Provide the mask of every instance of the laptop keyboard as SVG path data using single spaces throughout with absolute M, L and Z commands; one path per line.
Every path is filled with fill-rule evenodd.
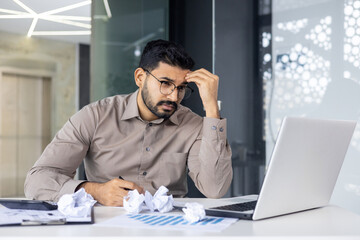
M 214 209 L 228 210 L 233 211 L 243 211 L 254 210 L 256 205 L 257 201 L 252 201 L 250 202 L 239 203 L 237 204 L 228 205 L 217 207 L 211 208 Z

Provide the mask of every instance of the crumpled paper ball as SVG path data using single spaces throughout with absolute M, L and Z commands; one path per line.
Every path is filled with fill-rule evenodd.
M 72 194 L 66 194 L 62 196 L 59 200 L 57 204 L 58 205 L 58 209 L 61 213 L 67 217 L 84 217 L 88 216 L 91 212 L 92 207 L 97 201 L 93 199 L 93 198 L 90 194 L 86 193 L 85 189 L 81 188 L 76 192 Z
M 124 197 L 123 204 L 124 208 L 128 211 L 127 212 L 134 214 L 135 213 L 139 213 L 142 209 L 144 204 L 143 203 L 145 199 L 144 195 L 143 194 L 139 194 L 139 193 L 136 189 L 132 191 L 129 191 L 127 196 Z
M 168 212 L 172 210 L 173 208 L 173 197 L 172 195 L 168 196 L 167 193 L 169 191 L 166 187 L 162 186 L 161 186 L 154 195 L 152 202 L 155 210 L 157 210 L 162 213 Z
M 169 190 L 164 186 L 161 186 L 153 196 L 152 196 L 150 192 L 146 191 L 145 194 L 139 194 L 137 190 L 129 191 L 128 195 L 124 199 L 124 207 L 127 212 L 132 213 L 140 213 L 145 205 L 151 212 L 157 210 L 162 213 L 168 212 L 173 209 L 173 195 L 168 196 L 167 194 Z
M 187 203 L 185 204 L 185 208 L 182 208 L 182 210 L 185 214 L 184 219 L 191 223 L 197 222 L 205 218 L 206 214 L 205 211 L 204 206 L 200 204 L 195 202 L 190 202 L 192 203 Z

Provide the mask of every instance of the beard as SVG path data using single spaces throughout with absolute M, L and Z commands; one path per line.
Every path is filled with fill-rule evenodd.
M 147 86 L 147 81 L 146 81 L 142 90 L 141 93 L 142 98 L 145 105 L 148 109 L 151 112 L 156 116 L 159 118 L 162 118 L 167 119 L 171 117 L 173 113 L 177 110 L 177 106 L 178 107 L 176 102 L 168 101 L 161 101 L 156 104 L 153 102 L 148 89 Z M 159 110 L 159 106 L 163 105 L 164 104 L 171 105 L 173 106 L 173 110 L 166 110 L 166 109 L 162 111 Z

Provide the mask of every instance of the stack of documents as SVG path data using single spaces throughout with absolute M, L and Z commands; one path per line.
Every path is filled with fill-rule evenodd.
M 0 210 L 0 226 L 21 225 L 43 225 L 66 224 L 76 224 L 89 223 L 93 223 L 93 219 L 92 214 L 86 217 L 77 218 L 71 217 L 66 217 L 57 210 L 43 211 L 45 210 L 32 210 L 14 209 L 10 209 L 3 207 Z

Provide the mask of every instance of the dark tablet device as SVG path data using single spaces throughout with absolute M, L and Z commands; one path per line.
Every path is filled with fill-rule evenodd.
M 13 209 L 17 209 L 36 210 L 55 210 L 57 209 L 57 205 L 55 203 L 45 202 L 47 201 L 33 200 L 20 200 L 4 199 L 0 199 L 0 204 L 8 208 Z

